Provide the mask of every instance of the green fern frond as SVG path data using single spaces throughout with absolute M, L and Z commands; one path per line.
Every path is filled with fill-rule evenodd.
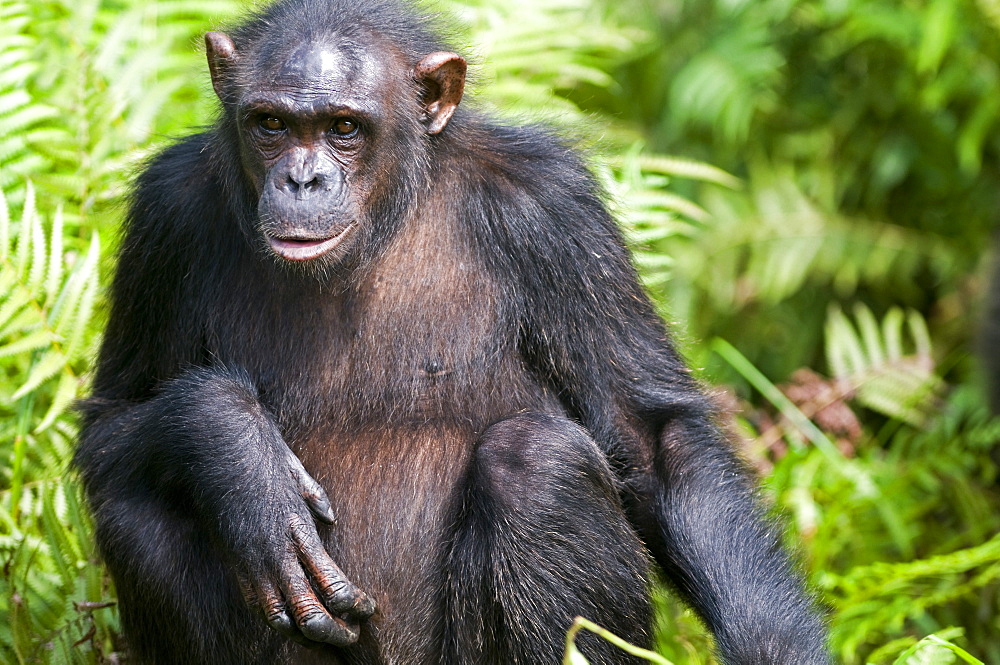
M 904 312 L 897 308 L 890 309 L 880 324 L 870 309 L 859 303 L 854 306 L 855 325 L 837 306 L 831 307 L 826 323 L 826 344 L 827 362 L 833 375 L 852 386 L 860 403 L 878 412 L 919 427 L 926 423 L 929 414 L 933 412 L 936 398 L 942 386 L 941 379 L 936 375 L 926 323 L 916 311 Z M 909 345 L 904 344 L 904 327 L 907 334 Z M 907 353 L 906 346 L 913 350 Z
M 450 0 L 447 7 L 465 27 L 467 33 L 475 33 L 476 49 L 481 58 L 481 78 L 489 82 L 481 91 L 483 97 L 502 109 L 517 107 L 519 111 L 540 115 L 555 122 L 572 124 L 585 118 L 580 110 L 559 92 L 587 83 L 600 88 L 614 87 L 614 81 L 609 71 L 649 36 L 636 28 L 610 24 L 607 15 L 586 0 L 516 0 L 500 3 L 477 0 Z
M 772 108 L 777 97 L 776 90 L 782 79 L 782 69 L 785 65 L 783 56 L 772 40 L 772 36 L 764 26 L 747 22 L 736 29 L 726 32 L 724 37 L 714 39 L 685 63 L 675 75 L 670 85 L 670 103 L 671 121 L 681 127 L 687 126 L 709 128 L 731 144 L 739 144 L 747 138 L 755 112 Z
M 0 162 L 4 167 L 0 172 L 0 188 L 13 182 L 26 166 L 38 163 L 37 159 L 32 159 L 30 146 L 37 137 L 36 133 L 43 123 L 56 117 L 55 109 L 40 100 L 33 98 L 25 89 L 25 82 L 35 76 L 41 67 L 34 55 L 38 43 L 36 38 L 27 33 L 31 24 L 32 8 L 29 3 L 8 0 L 0 4 Z
M 833 627 L 834 639 L 843 653 L 851 653 L 874 633 L 898 630 L 905 621 L 921 617 L 931 608 L 946 605 L 1000 581 L 1000 535 L 980 545 L 931 558 L 899 563 L 879 563 L 856 568 L 842 577 L 828 573 L 822 577 L 822 582 L 831 593 L 849 599 L 849 604 L 842 608 Z
M 83 358 L 94 335 L 90 323 L 98 288 L 99 240 L 95 232 L 86 258 L 68 271 L 62 252 L 62 210 L 58 209 L 47 243 L 41 218 L 36 208 L 34 191 L 29 181 L 26 190 L 21 220 L 14 238 L 10 237 L 9 215 L 4 198 L 0 194 L 0 237 L 6 237 L 7 243 L 0 251 L 0 283 L 7 287 L 0 293 L 0 357 L 24 356 L 27 361 L 21 382 L 7 399 L 17 401 L 58 377 L 57 385 L 49 406 L 36 430 L 40 431 L 51 425 L 77 394 L 81 382 L 73 366 Z

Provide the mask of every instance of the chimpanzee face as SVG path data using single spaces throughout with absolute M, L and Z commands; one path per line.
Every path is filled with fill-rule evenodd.
M 288 60 L 276 67 L 257 89 L 244 96 L 238 107 L 245 169 L 259 192 L 258 214 L 261 233 L 274 253 L 291 262 L 312 260 L 347 245 L 363 219 L 361 213 L 370 190 L 371 174 L 365 174 L 364 163 L 386 119 L 377 104 L 384 96 L 378 82 L 387 79 L 380 63 L 363 53 L 352 55 L 328 45 L 306 43 L 292 53 Z
M 417 137 L 441 132 L 457 106 L 464 82 L 465 61 L 453 53 L 432 53 L 412 66 L 336 40 L 306 41 L 271 62 L 240 63 L 232 40 L 218 32 L 206 35 L 213 81 L 220 98 L 232 105 L 238 128 L 243 169 L 258 194 L 258 229 L 267 246 L 281 259 L 301 263 L 326 256 L 324 263 L 335 263 L 349 254 L 352 247 L 372 235 L 373 193 L 391 191 L 396 186 L 393 175 L 409 157 L 411 170 L 417 161 L 413 146 Z M 234 85 L 227 75 L 236 63 L 241 64 L 241 83 Z

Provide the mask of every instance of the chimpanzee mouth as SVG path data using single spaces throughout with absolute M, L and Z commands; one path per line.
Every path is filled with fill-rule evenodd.
M 267 235 L 268 242 L 273 251 L 286 260 L 295 261 L 307 261 L 320 257 L 335 248 L 354 227 L 356 223 L 351 223 L 336 235 L 328 238 L 319 238 L 283 237 L 283 238 Z

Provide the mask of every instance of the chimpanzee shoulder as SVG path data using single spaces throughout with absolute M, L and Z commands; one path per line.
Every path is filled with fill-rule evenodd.
M 192 336 L 193 319 L 201 308 L 199 294 L 205 292 L 195 282 L 212 281 L 215 265 L 238 260 L 246 253 L 231 236 L 233 206 L 225 193 L 228 187 L 212 166 L 210 133 L 201 133 L 177 141 L 152 158 L 136 179 L 117 254 L 118 267 L 110 293 L 112 313 L 105 335 L 104 362 L 98 365 L 93 392 L 101 397 L 134 399 L 149 395 L 159 383 L 175 374 L 181 364 L 197 362 L 197 339 Z
M 458 118 L 447 150 L 460 155 L 456 177 L 474 204 L 465 211 L 473 230 L 480 234 L 487 252 L 497 258 L 491 247 L 504 247 L 498 258 L 520 256 L 535 261 L 547 257 L 553 260 L 578 259 L 574 265 L 580 270 L 606 272 L 610 261 L 619 276 L 631 284 L 635 276 L 622 233 L 608 209 L 609 197 L 587 166 L 583 154 L 569 139 L 548 126 L 507 124 L 483 117 Z M 573 270 L 575 266 L 560 266 L 560 270 Z

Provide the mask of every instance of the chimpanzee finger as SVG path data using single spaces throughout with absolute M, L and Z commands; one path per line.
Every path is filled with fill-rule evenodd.
M 315 529 L 300 522 L 294 522 L 290 527 L 291 535 L 299 551 L 300 558 L 326 608 L 337 615 L 349 615 L 352 619 L 363 620 L 371 616 L 375 610 L 375 603 L 369 596 L 348 580 L 343 572 L 330 557 L 315 534 Z
M 273 584 L 266 582 L 261 584 L 262 590 L 258 592 L 261 604 L 260 608 L 268 625 L 281 634 L 299 643 L 306 641 L 298 630 L 288 612 L 281 594 Z
M 263 578 L 255 582 L 246 574 L 237 573 L 242 593 L 249 606 L 261 613 L 269 626 L 280 634 L 300 644 L 307 646 L 313 645 L 299 631 L 286 610 L 284 601 L 280 592 L 274 584 Z
M 357 641 L 361 630 L 356 624 L 350 625 L 338 618 L 330 615 L 316 596 L 310 583 L 298 562 L 289 559 L 283 572 L 284 594 L 289 612 L 295 624 L 304 637 L 315 642 L 321 642 L 339 646 L 347 646 Z
M 290 472 L 301 497 L 305 500 L 311 511 L 318 519 L 329 524 L 334 524 L 336 519 L 331 503 L 324 489 L 305 469 L 298 457 L 289 449 L 286 449 L 286 458 Z

